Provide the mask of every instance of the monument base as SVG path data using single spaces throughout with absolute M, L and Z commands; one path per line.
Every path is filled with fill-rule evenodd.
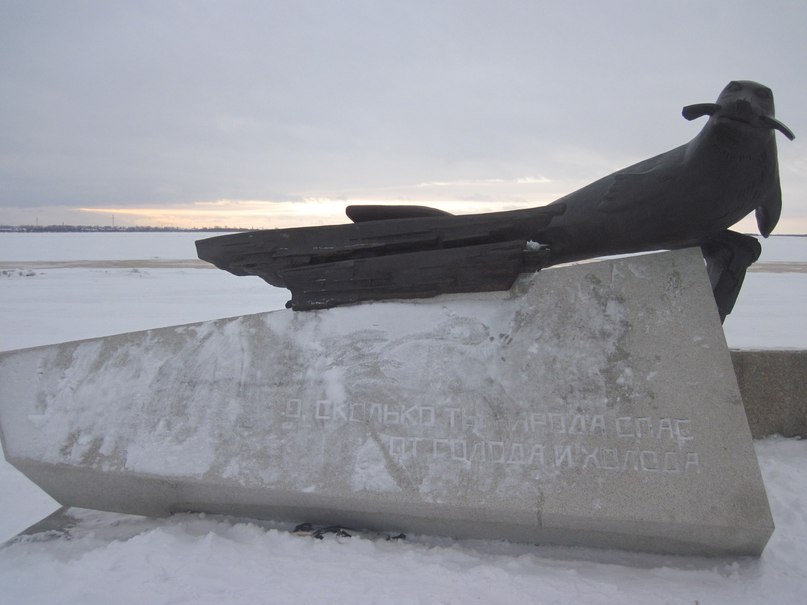
M 759 555 L 774 528 L 731 362 L 700 252 L 693 249 L 556 268 L 521 277 L 509 292 L 448 296 L 412 302 L 387 302 L 304 313 L 280 311 L 0 354 L 0 433 L 7 459 L 63 505 L 147 515 L 192 511 L 461 537 L 607 547 L 696 555 Z

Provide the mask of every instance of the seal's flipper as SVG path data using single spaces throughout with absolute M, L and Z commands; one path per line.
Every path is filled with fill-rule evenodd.
M 527 245 L 531 241 L 539 241 L 553 219 L 565 212 L 566 204 L 553 204 L 545 207 L 471 215 L 425 216 L 394 220 L 373 220 L 345 224 L 243 232 L 198 240 L 196 245 L 198 257 L 236 275 L 256 275 L 271 285 L 292 289 L 292 308 L 322 308 L 367 300 L 431 296 L 452 292 L 478 292 L 509 288 L 519 273 L 535 271 L 548 264 L 549 251 L 546 247 Z
M 766 238 L 770 235 L 778 222 L 782 210 L 781 191 L 777 177 L 777 184 L 773 193 L 763 204 L 756 208 L 755 213 L 757 223 L 760 234 Z
M 720 105 L 713 103 L 702 103 L 685 106 L 682 110 L 683 117 L 689 121 L 696 119 L 705 115 L 712 115 L 721 109 Z
M 734 307 L 748 267 L 759 258 L 761 251 L 761 244 L 753 237 L 726 230 L 703 244 L 701 248 L 707 265 L 707 270 L 722 323 Z
M 759 119 L 771 128 L 779 131 L 787 137 L 791 141 L 795 139 L 795 134 L 786 126 L 775 118 L 768 116 L 761 116 Z
M 379 220 L 389 220 L 409 218 L 417 218 L 439 216 L 451 216 L 451 214 L 442 210 L 424 206 L 392 205 L 351 205 L 346 208 L 346 214 L 354 223 Z

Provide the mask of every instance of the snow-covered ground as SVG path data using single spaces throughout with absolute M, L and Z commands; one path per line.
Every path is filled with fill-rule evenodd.
M 697 559 L 542 546 L 532 547 L 492 541 L 454 541 L 438 537 L 411 536 L 403 543 L 361 537 L 318 540 L 293 536 L 284 527 L 227 518 L 184 516 L 158 520 L 87 511 L 71 533 L 45 541 L 24 538 L 0 549 L 0 603 L 554 603 L 807 603 L 807 580 L 803 571 L 807 554 L 807 441 L 769 438 L 756 445 L 777 528 L 761 559 Z M 271 288 L 256 278 L 237 278 L 216 269 L 125 267 L 39 268 L 32 261 L 107 261 L 195 259 L 194 240 L 207 235 L 190 233 L 0 234 L 0 351 L 282 308 L 288 292 Z M 807 347 L 807 272 L 807 238 L 774 237 L 764 241 L 760 270 L 749 273 L 738 304 L 725 326 L 729 345 L 740 348 Z M 0 542 L 55 510 L 59 506 L 7 463 L 0 460 Z

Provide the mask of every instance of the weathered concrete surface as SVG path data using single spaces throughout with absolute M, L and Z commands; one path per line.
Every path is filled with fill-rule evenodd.
M 466 537 L 500 538 L 523 542 L 573 544 L 692 554 L 759 554 L 769 538 L 773 524 L 731 362 L 699 251 L 687 250 L 547 270 L 521 279 L 509 293 L 452 296 L 407 303 L 388 302 L 307 313 L 281 311 L 0 354 L 0 426 L 6 458 L 64 505 L 151 515 L 190 510 Z
M 752 434 L 756 438 L 777 434 L 787 437 L 807 437 L 807 350 L 732 350 L 731 354 L 739 386 Z

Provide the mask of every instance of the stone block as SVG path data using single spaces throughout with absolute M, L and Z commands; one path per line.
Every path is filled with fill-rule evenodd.
M 23 350 L 0 355 L 0 434 L 7 459 L 64 505 L 148 515 L 195 511 L 452 536 L 619 548 L 682 554 L 760 554 L 774 527 L 731 362 L 699 250 L 693 249 L 554 268 L 520 278 L 509 292 L 446 296 L 410 302 L 385 302 L 301 313 L 286 310 Z
M 776 434 L 786 437 L 807 437 L 807 350 L 732 350 L 731 355 L 750 427 L 754 438 L 760 438 Z

